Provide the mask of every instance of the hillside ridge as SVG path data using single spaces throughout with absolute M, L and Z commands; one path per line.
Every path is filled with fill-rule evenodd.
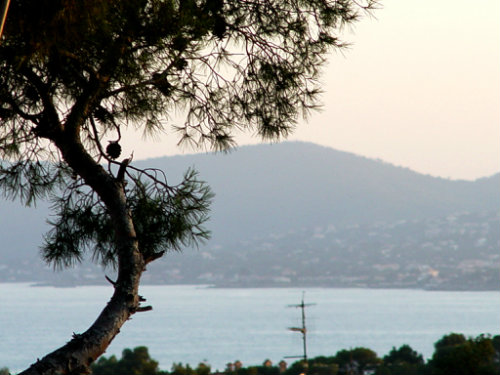
M 497 222 L 500 203 L 500 174 L 471 181 L 445 179 L 422 174 L 381 161 L 305 142 L 287 142 L 278 144 L 244 146 L 225 154 L 197 154 L 156 158 L 134 162 L 137 167 L 152 167 L 164 170 L 172 184 L 178 183 L 186 170 L 191 167 L 199 171 L 199 178 L 206 181 L 216 193 L 208 225 L 213 237 L 197 251 L 186 250 L 182 255 L 171 254 L 145 277 L 156 283 L 214 281 L 208 275 L 216 265 L 205 260 L 211 257 L 231 265 L 227 271 L 234 276 L 251 264 L 271 272 L 263 261 L 278 269 L 289 252 L 308 250 L 308 256 L 326 262 L 342 249 L 351 249 L 340 264 L 358 263 L 356 249 L 366 257 L 370 248 L 381 254 L 384 247 L 398 247 L 397 256 L 413 260 L 397 267 L 418 267 L 435 263 L 449 247 L 433 243 L 434 240 L 458 247 L 461 241 L 468 246 L 460 249 L 461 255 L 446 267 L 451 270 L 466 261 L 496 265 L 498 259 L 489 259 L 499 246 Z M 38 254 L 38 247 L 47 228 L 45 222 L 49 214 L 49 203 L 41 202 L 36 209 L 23 208 L 18 202 L 2 201 L 0 213 L 0 235 L 3 241 L 0 251 L 0 281 L 45 281 L 57 278 L 76 283 L 102 281 L 102 275 L 87 266 L 55 274 L 43 264 Z M 302 255 L 287 260 L 292 266 L 284 268 L 284 279 L 308 262 Z M 426 234 L 433 226 L 441 228 L 446 238 L 437 237 L 428 239 Z M 376 257 L 372 261 L 381 269 L 396 267 Z M 435 246 L 435 251 L 419 251 L 428 241 Z M 270 257 L 257 249 L 267 247 L 278 257 Z M 321 249 L 313 246 L 318 236 L 324 238 Z M 478 240 L 485 250 L 480 255 L 474 245 Z M 352 272 L 368 272 L 366 267 L 353 267 Z M 447 218 L 452 218 L 465 227 L 450 225 Z M 457 235 L 461 231 L 472 237 L 465 241 Z M 236 280 L 232 276 L 220 282 L 225 285 Z M 175 271 L 187 276 L 179 279 Z M 480 234 L 488 227 L 488 235 Z M 261 259 L 252 259 L 260 253 Z M 336 234 L 327 228 L 335 228 Z

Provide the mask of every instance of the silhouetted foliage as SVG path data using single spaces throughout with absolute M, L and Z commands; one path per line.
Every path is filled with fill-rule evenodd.
M 0 47 L 0 189 L 8 198 L 18 198 L 26 204 L 34 204 L 38 198 L 50 198 L 54 204 L 54 217 L 50 221 L 52 228 L 45 238 L 42 254 L 47 262 L 60 267 L 73 266 L 89 252 L 94 261 L 117 266 L 117 281 L 111 281 L 115 289 L 113 296 L 92 326 L 84 333 L 75 335 L 66 345 L 36 362 L 24 374 L 85 373 L 91 363 L 102 354 L 132 314 L 150 309 L 138 294 L 140 279 L 147 265 L 168 251 L 204 241 L 209 234 L 204 227 L 212 195 L 208 188 L 189 171 L 180 185 L 173 185 L 162 171 L 133 167 L 133 155 L 118 160 L 123 151 L 120 142 L 127 128 L 138 128 L 146 135 L 157 135 L 168 129 L 175 129 L 180 143 L 204 149 L 225 150 L 234 145 L 234 133 L 247 131 L 269 140 L 278 140 L 292 132 L 298 119 L 317 107 L 320 92 L 319 73 L 329 51 L 343 46 L 337 35 L 340 28 L 357 20 L 361 12 L 373 8 L 377 1 L 277 0 L 240 1 L 236 0 L 86 0 L 12 0 Z M 185 118 L 179 124 L 170 120 L 175 113 Z
M 499 364 L 494 362 L 495 356 L 495 349 L 492 338 L 481 335 L 475 338 L 466 338 L 462 335 L 453 333 L 444 337 L 435 344 L 436 349 L 429 364 L 433 375 L 445 375 L 449 374 L 462 375 L 481 375 L 498 374 L 500 369 Z
M 415 375 L 422 374 L 425 368 L 423 356 L 415 351 L 408 345 L 404 345 L 397 349 L 393 347 L 389 354 L 383 357 L 383 364 L 377 368 L 375 375 Z
M 367 371 L 374 371 L 381 362 L 382 362 L 375 352 L 367 348 L 360 347 L 348 350 L 341 350 L 336 354 L 335 359 L 339 366 L 339 374 L 344 374 L 363 375 Z
M 192 368 L 189 364 L 184 365 L 181 363 L 174 363 L 172 367 L 172 369 L 170 373 L 172 375 L 206 375 L 210 374 L 211 370 L 210 366 L 206 364 L 200 362 L 196 368 Z
M 403 345 L 397 349 L 393 347 L 390 352 L 381 359 L 372 350 L 365 348 L 357 348 L 339 351 L 333 356 L 320 356 L 308 359 L 306 367 L 302 360 L 294 362 L 284 371 L 282 375 L 296 375 L 304 373 L 312 375 L 362 374 L 389 375 L 427 375 L 456 374 L 489 375 L 498 374 L 500 369 L 500 336 L 491 337 L 483 335 L 467 338 L 461 334 L 450 334 L 444 336 L 434 344 L 436 349 L 432 358 L 426 363 L 422 355 L 418 353 L 408 345 Z M 133 350 L 125 349 L 120 360 L 113 356 L 107 358 L 103 357 L 92 367 L 94 375 L 118 375 L 122 374 L 147 375 L 161 374 L 166 375 L 211 375 L 211 366 L 201 362 L 195 369 L 188 364 L 174 363 L 170 372 L 162 372 L 158 370 L 158 363 L 150 358 L 146 348 L 140 347 Z M 268 365 L 243 367 L 238 360 L 234 363 L 229 363 L 224 373 L 228 375 L 277 375 L 281 373 L 279 366 Z
M 122 353 L 121 359 L 118 360 L 114 355 L 108 358 L 102 357 L 91 366 L 92 372 L 95 375 L 156 375 L 161 373 L 158 366 L 158 362 L 152 359 L 149 354 L 148 349 L 143 346 L 132 349 L 124 349 Z
M 467 339 L 466 339 L 465 335 L 457 333 L 451 333 L 449 334 L 444 336 L 440 339 L 434 344 L 435 349 L 438 350 L 444 348 L 452 347 L 460 345 L 466 343 Z
M 308 374 L 325 375 L 337 375 L 339 367 L 335 356 L 328 357 L 324 356 L 318 356 L 307 361 L 307 365 L 304 364 L 304 361 L 297 361 L 291 364 L 288 368 L 285 373 L 287 375 L 298 375 L 307 372 Z

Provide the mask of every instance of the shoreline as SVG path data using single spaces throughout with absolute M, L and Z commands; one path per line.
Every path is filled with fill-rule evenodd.
M 432 291 L 455 292 L 500 292 L 500 288 L 491 288 L 487 287 L 481 288 L 455 288 L 449 287 L 427 286 L 418 287 L 414 286 L 376 285 L 336 285 L 314 284 L 289 284 L 285 285 L 281 283 L 243 283 L 239 284 L 233 283 L 205 284 L 207 283 L 166 283 L 144 282 L 141 286 L 193 286 L 202 288 L 223 289 L 284 289 L 289 288 L 294 289 L 307 288 L 330 289 L 362 289 L 385 290 L 411 290 Z M 75 288 L 89 286 L 105 286 L 110 284 L 104 282 L 72 283 L 64 282 L 30 281 L 5 281 L 0 284 L 28 284 L 32 287 Z

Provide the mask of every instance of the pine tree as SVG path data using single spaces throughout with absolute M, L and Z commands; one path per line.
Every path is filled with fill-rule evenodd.
M 172 113 L 184 113 L 185 121 L 174 126 L 181 142 L 212 150 L 225 150 L 234 145 L 234 132 L 242 130 L 258 134 L 263 139 L 277 140 L 292 132 L 298 118 L 316 107 L 320 86 L 317 80 L 328 51 L 344 47 L 337 35 L 340 29 L 377 5 L 374 0 L 362 4 L 353 0 L 128 0 L 11 0 L 0 48 L 0 188 L 5 196 L 31 204 L 40 198 L 53 200 L 55 218 L 44 240 L 42 252 L 45 261 L 56 266 L 67 267 L 79 262 L 87 253 L 105 265 L 115 264 L 118 273 L 112 298 L 89 329 L 31 366 L 23 374 L 84 373 L 105 350 L 131 314 L 150 308 L 142 305 L 138 290 L 141 275 L 147 265 L 169 250 L 199 243 L 210 236 L 204 226 L 212 197 L 209 187 L 197 179 L 195 171 L 188 171 L 180 185 L 172 186 L 163 171 L 135 168 L 130 157 L 121 157 L 120 140 L 128 127 L 140 128 L 145 134 L 155 134 L 170 126 Z

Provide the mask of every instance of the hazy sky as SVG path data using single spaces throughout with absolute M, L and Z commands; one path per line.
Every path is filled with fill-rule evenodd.
M 323 75 L 324 88 L 323 109 L 301 124 L 289 139 L 309 141 L 407 167 L 422 173 L 457 179 L 473 179 L 493 174 L 500 170 L 500 0 L 383 0 L 381 9 L 377 10 L 372 18 L 364 18 L 351 30 L 345 30 L 342 37 L 353 45 L 345 52 L 332 54 Z M 125 150 L 134 149 L 135 158 L 139 159 L 180 153 L 173 139 L 141 144 L 137 138 L 124 140 Z M 240 144 L 257 143 L 258 139 L 242 136 Z

